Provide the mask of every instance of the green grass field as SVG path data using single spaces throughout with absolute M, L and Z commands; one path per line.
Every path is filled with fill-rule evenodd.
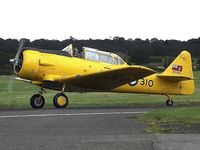
M 149 126 L 146 130 L 147 132 L 160 133 L 198 133 L 199 135 L 200 131 L 199 127 L 200 125 L 200 108 L 198 107 L 189 107 L 187 108 L 178 108 L 166 109 L 162 109 L 154 111 L 141 115 L 137 116 L 139 120 L 147 122 L 149 125 Z
M 107 92 L 99 93 L 95 92 L 87 93 L 81 93 L 71 92 L 67 94 L 69 98 L 69 107 L 114 107 L 112 106 L 119 107 L 165 107 L 165 103 L 166 97 L 161 95 L 139 94 L 114 93 L 105 93 Z M 0 76 L 0 108 L 30 108 L 29 101 L 31 96 L 39 91 L 39 87 L 22 81 L 18 81 L 10 79 L 9 80 L 9 76 L 5 77 L 6 76 Z M 199 75 L 200 77 L 200 72 L 195 72 L 195 77 L 197 78 L 196 83 L 196 90 L 193 95 L 185 96 L 174 96 L 173 98 L 175 102 L 175 106 L 183 106 L 200 105 L 200 80 Z M 46 102 L 45 107 L 53 107 L 52 101 L 53 97 L 58 91 L 46 90 L 46 93 L 44 95 Z M 14 82 L 13 87 L 8 87 L 9 82 Z

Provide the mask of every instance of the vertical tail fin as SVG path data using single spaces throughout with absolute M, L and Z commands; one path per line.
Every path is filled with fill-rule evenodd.
M 184 50 L 184 51 L 181 52 L 176 58 L 167 68 L 164 72 L 157 76 L 159 77 L 171 80 L 180 81 L 188 80 L 192 80 L 193 78 L 192 62 L 190 53 L 189 52 Z
M 165 80 L 171 81 L 171 84 L 173 81 L 175 88 L 178 84 L 179 94 L 193 94 L 195 89 L 193 74 L 192 66 L 192 62 L 190 53 L 187 51 L 182 51 L 176 58 L 167 68 L 164 72 L 156 76 Z

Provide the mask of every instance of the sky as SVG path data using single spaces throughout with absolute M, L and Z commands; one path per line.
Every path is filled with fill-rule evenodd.
M 5 39 L 10 38 L 20 39 L 21 38 L 27 38 L 31 40 L 40 39 L 53 39 L 62 40 L 67 39 L 71 36 L 77 39 L 111 39 L 116 36 L 123 37 L 126 39 L 132 38 L 133 39 L 140 38 L 144 40 L 154 38 L 166 40 L 168 39 L 172 39 L 184 41 L 192 38 L 196 38 L 200 37 L 200 0 L 0 0 L 0 37 Z

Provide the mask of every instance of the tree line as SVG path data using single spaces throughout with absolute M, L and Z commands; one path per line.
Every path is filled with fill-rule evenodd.
M 116 53 L 122 56 L 127 62 L 141 65 L 145 65 L 149 63 L 151 56 L 174 57 L 179 54 L 183 50 L 187 50 L 191 53 L 194 58 L 200 58 L 200 38 L 195 39 L 191 39 L 187 41 L 171 40 L 159 40 L 155 38 L 143 40 L 138 38 L 133 40 L 134 39 L 128 39 L 126 40 L 122 37 L 117 37 L 117 36 L 112 39 L 106 39 L 102 40 L 98 39 L 94 40 L 93 39 L 85 40 L 78 40 L 72 37 L 63 41 L 55 40 L 40 39 L 32 41 L 28 39 L 26 40 L 25 47 L 33 47 L 41 49 L 61 50 L 65 47 L 70 44 L 74 44 L 80 50 L 83 46 L 95 48 L 106 51 Z M 0 74 L 12 74 L 12 67 L 8 62 L 10 58 L 14 58 L 18 47 L 19 41 L 15 39 L 4 39 L 0 38 Z M 200 60 L 198 63 L 200 64 Z

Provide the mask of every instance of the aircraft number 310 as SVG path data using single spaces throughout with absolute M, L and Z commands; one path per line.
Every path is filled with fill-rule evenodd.
M 140 83 L 140 85 L 146 86 L 153 87 L 154 83 L 153 80 L 143 79 L 142 79 Z

